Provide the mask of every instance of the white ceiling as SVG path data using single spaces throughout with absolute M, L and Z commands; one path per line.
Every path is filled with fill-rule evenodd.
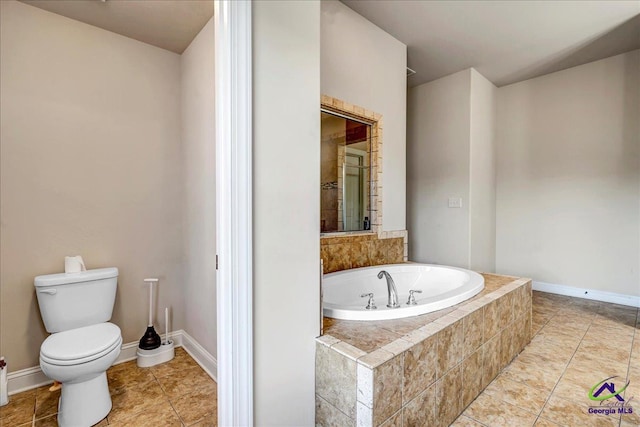
M 111 0 L 107 1 L 93 0 L 20 0 L 27 4 L 61 15 L 168 50 L 181 54 L 213 15 L 213 0 Z
M 341 0 L 348 6 L 408 46 L 408 66 L 418 73 L 408 78 L 409 86 L 421 84 L 467 68 L 473 67 L 496 85 L 501 86 L 640 48 L 640 0 L 624 1 L 486 1 Z

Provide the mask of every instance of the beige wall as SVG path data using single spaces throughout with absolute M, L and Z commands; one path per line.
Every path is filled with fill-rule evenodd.
M 180 57 L 175 54 L 17 2 L 2 1 L 0 33 L 1 150 L 0 353 L 7 357 L 12 371 L 38 365 L 39 348 L 46 335 L 41 321 L 33 287 L 33 276 L 63 271 L 64 255 L 83 255 L 89 268 L 116 266 L 121 270 L 113 319 L 122 329 L 125 342 L 139 340 L 147 323 L 147 298 L 142 279 L 149 276 L 159 276 L 159 305 L 174 307 L 173 329 L 183 328 L 182 263 L 182 172 L 180 144 Z
M 497 268 L 499 272 L 527 276 L 539 281 L 639 296 L 640 289 L 640 50 L 631 52 L 500 88 L 498 94 L 497 217 Z
M 368 109 L 383 115 L 383 155 L 382 170 L 383 230 L 404 230 L 406 226 L 406 90 L 406 46 L 340 2 L 332 1 L 321 1 L 321 93 Z
M 314 381 L 314 338 L 319 333 L 319 279 L 320 257 L 319 251 L 320 179 L 320 3 L 316 1 L 295 2 L 287 1 L 253 2 L 253 194 L 254 318 L 254 396 L 255 424 L 262 426 L 314 426 L 315 408 Z
M 184 280 L 182 292 L 184 296 L 185 312 L 184 329 L 200 343 L 215 358 L 217 353 L 216 338 L 217 313 L 216 306 L 216 273 L 215 266 L 216 240 L 215 219 L 216 215 L 215 192 L 215 118 L 214 69 L 214 26 L 212 18 L 181 56 L 181 84 L 182 146 L 184 158 L 184 210 Z
M 407 158 L 409 254 L 412 261 L 435 263 L 463 267 L 469 267 L 469 233 L 470 127 L 470 97 L 471 73 L 469 69 L 410 89 L 408 97 L 408 133 Z M 462 208 L 448 208 L 448 197 L 462 197 Z
M 495 86 L 473 69 L 468 69 L 413 88 L 409 91 L 408 112 L 408 222 L 410 253 L 413 261 L 443 264 L 490 272 L 495 270 L 495 148 Z M 448 208 L 449 197 L 462 198 L 462 208 Z
M 471 71 L 470 100 L 470 160 L 469 225 L 469 267 L 474 270 L 490 272 L 495 271 L 495 249 L 496 229 L 495 216 L 496 204 L 495 153 L 496 95 L 497 88 L 488 80 L 472 67 Z

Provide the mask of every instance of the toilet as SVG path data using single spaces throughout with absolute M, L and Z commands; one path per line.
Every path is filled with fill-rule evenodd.
M 116 295 L 118 268 L 103 268 L 74 273 L 67 273 L 37 276 L 34 281 L 38 303 L 45 328 L 51 335 L 42 343 L 40 351 L 40 365 L 43 372 L 48 378 L 59 381 L 62 385 L 61 395 L 58 408 L 58 426 L 63 427 L 88 427 L 101 421 L 111 410 L 112 404 L 105 371 L 115 362 L 121 351 L 122 339 L 120 328 L 115 324 L 108 322 L 111 318 Z

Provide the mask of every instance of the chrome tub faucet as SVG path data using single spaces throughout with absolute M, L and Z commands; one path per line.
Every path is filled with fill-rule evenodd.
M 398 302 L 398 295 L 396 287 L 393 279 L 387 271 L 383 270 L 377 274 L 378 279 L 386 278 L 388 291 L 388 302 L 387 307 L 392 308 L 397 308 L 401 306 Z

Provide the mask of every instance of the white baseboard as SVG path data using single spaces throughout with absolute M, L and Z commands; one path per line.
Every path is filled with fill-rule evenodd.
M 213 379 L 217 382 L 217 359 L 213 356 L 192 337 L 184 331 L 181 331 L 181 345 L 185 350 L 205 371 Z
M 50 379 L 44 375 L 39 366 L 28 368 L 13 372 L 7 374 L 8 390 L 8 394 L 11 395 L 52 383 Z
M 179 330 L 170 333 L 169 336 L 173 340 L 176 347 L 182 346 L 191 356 L 207 373 L 211 377 L 217 381 L 217 359 L 209 353 L 192 337 L 183 330 Z M 38 365 L 36 366 L 9 373 L 7 374 L 9 396 L 15 394 L 52 383 L 52 380 L 45 376 Z M 127 343 L 122 345 L 120 354 L 114 365 L 137 359 L 136 358 L 136 353 L 139 342 L 135 342 Z
M 635 296 L 615 293 L 597 290 L 581 288 L 535 281 L 532 281 L 532 288 L 533 290 L 568 296 L 617 304 L 640 308 L 640 296 Z

